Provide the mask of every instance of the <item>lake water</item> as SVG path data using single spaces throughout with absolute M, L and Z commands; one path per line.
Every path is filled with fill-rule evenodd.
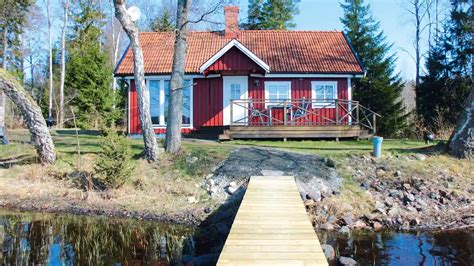
M 34 213 L 16 213 L 0 210 L 0 265 L 7 265 L 114 265 L 175 265 L 180 263 L 183 254 L 194 255 L 195 246 L 193 236 L 195 231 L 189 227 L 124 219 L 116 219 L 101 217 L 97 218 Z M 383 264 L 402 265 L 471 265 L 474 261 L 474 230 L 464 230 L 435 233 L 398 233 L 386 231 L 379 233 L 352 233 L 350 237 L 332 233 L 318 232 L 321 242 L 331 244 L 339 255 L 353 257 L 362 265 L 379 265 Z

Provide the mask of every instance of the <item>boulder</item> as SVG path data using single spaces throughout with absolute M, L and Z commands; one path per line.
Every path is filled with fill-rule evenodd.
M 353 222 L 353 214 L 351 213 L 347 213 L 349 214 L 345 214 L 342 218 L 343 223 L 344 225 L 348 225 L 348 226 L 352 224 Z
M 188 197 L 187 201 L 189 202 L 187 203 L 197 203 L 198 201 L 195 196 L 192 196 Z
M 409 193 L 404 193 L 404 202 L 406 203 L 410 202 L 414 202 L 415 200 L 415 198 L 413 194 Z
M 349 234 L 350 232 L 350 231 L 349 227 L 345 226 L 342 226 L 339 230 L 338 232 L 344 234 Z
M 363 229 L 367 227 L 366 223 L 360 220 L 358 220 L 356 221 L 349 226 L 353 229 Z
M 373 222 L 372 227 L 374 230 L 380 230 L 384 227 L 383 226 L 381 223 L 377 222 Z
M 315 201 L 320 201 L 321 199 L 321 195 L 320 191 L 316 190 L 310 190 L 312 191 L 308 191 L 308 193 L 306 195 L 306 199 L 311 199 Z
M 427 159 L 427 156 L 423 154 L 414 154 L 413 156 L 416 160 L 423 161 Z
M 340 265 L 358 265 L 358 264 L 354 259 L 347 257 L 340 256 L 338 261 Z
M 375 201 L 374 207 L 376 208 L 374 209 L 383 209 L 385 208 L 385 204 L 384 204 L 379 201 Z
M 333 224 L 332 224 L 328 222 L 320 226 L 321 229 L 329 231 L 334 230 L 334 228 Z
M 335 252 L 334 248 L 330 245 L 326 244 L 322 244 L 321 247 L 324 253 L 326 258 L 330 261 L 331 261 L 335 259 Z
M 337 217 L 333 215 L 329 215 L 331 216 L 328 216 L 327 221 L 329 223 L 333 223 L 337 221 Z

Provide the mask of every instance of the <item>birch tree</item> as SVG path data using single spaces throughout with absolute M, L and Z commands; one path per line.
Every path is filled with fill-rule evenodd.
M 144 74 L 144 64 L 143 53 L 140 45 L 138 29 L 126 11 L 125 4 L 125 0 L 114 0 L 115 14 L 116 17 L 120 22 L 123 28 L 130 40 L 130 45 L 132 49 L 134 57 L 134 74 L 135 82 L 138 98 L 138 104 L 140 120 L 140 124 L 143 136 L 145 157 L 150 161 L 157 161 L 159 156 L 158 146 L 152 124 L 150 113 L 150 104 L 149 91 L 145 83 Z
M 66 50 L 66 38 L 67 30 L 69 15 L 69 0 L 63 0 L 61 2 L 63 10 L 63 20 L 61 36 L 61 58 L 60 81 L 60 89 L 59 94 L 60 92 L 59 115 L 59 119 L 58 124 L 60 127 L 64 127 L 65 108 L 64 107 L 64 89 L 66 69 L 66 62 L 65 58 Z
M 49 63 L 48 61 L 49 67 L 49 89 L 48 110 L 48 118 L 52 118 L 53 99 L 54 95 L 53 82 L 53 68 L 52 47 L 52 27 L 51 6 L 51 0 L 43 0 L 46 6 L 47 21 L 48 31 L 48 41 Z
M 183 90 L 185 66 L 185 61 L 187 53 L 187 43 L 186 39 L 188 32 L 188 19 L 189 9 L 191 2 L 190 0 L 178 0 L 177 17 L 175 35 L 174 54 L 173 59 L 172 72 L 170 84 L 170 89 L 167 124 L 166 135 L 166 150 L 171 153 L 177 153 L 181 147 L 181 137 Z
M 0 68 L 0 92 L 5 93 L 20 110 L 24 120 L 25 120 L 31 135 L 31 140 L 34 144 L 38 154 L 40 162 L 44 164 L 53 164 L 56 159 L 55 147 L 45 121 L 42 115 L 41 110 L 35 101 L 13 76 L 9 74 L 6 70 Z

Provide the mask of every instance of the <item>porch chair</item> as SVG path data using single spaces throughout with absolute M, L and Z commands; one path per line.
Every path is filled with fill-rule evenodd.
M 309 118 L 308 117 L 309 113 L 309 109 L 311 101 L 305 99 L 307 98 L 303 97 L 297 109 L 293 114 L 292 121 L 294 123 L 296 119 L 301 118 L 302 118 L 306 121 L 304 122 L 309 122 Z
M 264 121 L 264 117 L 269 117 L 268 115 L 263 112 L 265 111 L 257 110 L 259 109 L 255 108 L 254 101 L 251 96 L 249 99 L 249 108 L 250 112 L 249 119 L 249 124 L 253 123 L 253 118 L 258 117 L 262 125 L 266 125 L 266 122 Z

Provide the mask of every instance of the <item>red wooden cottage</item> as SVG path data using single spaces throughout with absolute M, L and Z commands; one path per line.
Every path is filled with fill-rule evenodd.
M 188 36 L 188 50 L 185 69 L 186 73 L 183 104 L 182 133 L 187 134 L 217 134 L 221 139 L 236 138 L 321 138 L 358 137 L 375 132 L 375 114 L 352 99 L 351 79 L 364 76 L 364 68 L 343 32 L 331 31 L 253 30 L 238 30 L 238 7 L 227 6 L 225 10 L 226 27 L 224 31 L 214 32 L 190 32 Z M 146 32 L 139 34 L 144 56 L 146 82 L 150 92 L 151 116 L 157 134 L 165 133 L 168 102 L 174 43 L 174 35 L 170 33 Z M 129 83 L 128 106 L 128 130 L 131 135 L 141 133 L 138 114 L 137 95 L 134 84 L 132 51 L 128 48 L 115 70 L 116 78 L 124 79 Z

